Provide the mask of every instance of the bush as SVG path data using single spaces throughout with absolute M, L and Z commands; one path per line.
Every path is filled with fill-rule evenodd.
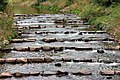
M 99 5 L 102 6 L 106 6 L 107 7 L 113 5 L 111 4 L 116 4 L 120 2 L 120 0 L 93 0 L 94 3 Z
M 7 0 L 1 0 L 0 3 L 0 11 L 4 11 L 7 5 Z

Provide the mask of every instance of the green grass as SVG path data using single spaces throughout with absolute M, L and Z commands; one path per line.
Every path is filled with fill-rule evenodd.
M 37 6 L 33 5 L 31 6 L 37 9 L 39 9 L 40 12 L 40 10 L 50 13 L 55 13 L 55 14 L 59 13 L 60 8 L 57 6 L 42 6 L 44 5 Z
M 5 10 L 3 11 L 5 12 L 1 12 L 0 17 L 0 46 L 4 47 L 5 46 L 2 42 L 5 40 L 9 40 L 9 41 L 14 37 L 17 35 L 17 34 L 13 28 L 14 28 L 13 23 L 13 8 L 12 3 L 7 2 L 9 3 L 8 4 Z
M 106 30 L 109 34 L 110 32 L 110 35 L 114 36 L 118 39 L 120 39 L 120 27 L 119 29 L 120 25 L 120 5 L 119 0 L 113 1 L 115 0 L 75 0 L 71 2 L 73 3 L 69 2 L 71 0 L 47 0 L 47 2 L 51 3 L 52 6 L 48 5 L 32 6 L 34 7 L 42 10 L 46 10 L 50 11 L 54 13 L 58 13 L 59 11 L 59 10 L 67 8 L 65 7 L 69 7 L 69 9 L 66 13 L 70 13 L 80 15 L 81 18 L 82 16 L 82 19 L 87 21 L 92 25 L 97 26 L 95 27 L 99 30 Z M 110 3 L 108 4 L 105 3 Z
M 83 20 L 87 20 L 90 24 L 96 26 L 97 29 L 100 30 L 106 30 L 109 34 L 114 36 L 118 39 L 120 39 L 120 32 L 119 34 L 120 28 L 119 29 L 120 25 L 120 5 L 119 0 L 91 0 L 47 0 L 47 2 L 41 3 L 40 2 L 40 6 L 36 6 L 35 4 L 31 6 L 33 7 L 37 9 L 38 9 L 39 13 L 60 13 L 59 11 L 62 9 L 66 9 L 64 8 L 69 7 L 69 10 L 66 11 L 66 13 L 70 13 L 79 15 Z M 19 4 L 19 3 L 21 4 L 21 1 L 22 0 L 19 0 L 20 2 L 16 2 Z M 23 0 L 24 3 L 25 0 Z M 108 3 L 110 4 L 105 4 Z M 109 2 L 110 1 L 112 2 Z
M 78 6 L 80 7 L 74 8 L 71 7 L 71 9 L 69 13 L 78 14 L 83 18 L 81 19 L 87 20 L 91 25 L 95 25 L 97 29 L 101 30 L 105 30 L 109 33 L 112 33 L 110 34 L 114 36 L 118 39 L 120 39 L 120 35 L 119 31 L 120 33 L 120 27 L 119 29 L 120 25 L 120 3 L 110 4 L 112 5 L 108 7 L 102 6 L 100 6 L 96 4 L 96 5 L 90 1 L 93 1 L 91 0 L 87 0 L 83 1 L 78 1 L 77 7 Z M 116 30 L 117 29 L 119 30 Z

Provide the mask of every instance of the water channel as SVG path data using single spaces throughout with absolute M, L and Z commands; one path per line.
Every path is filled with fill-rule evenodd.
M 18 32 L 22 32 L 18 38 L 19 39 L 26 39 L 31 38 L 37 40 L 33 42 L 22 42 L 16 43 L 18 42 L 11 43 L 8 47 L 8 48 L 12 48 L 13 50 L 12 50 L 8 52 L 1 52 L 0 54 L 0 58 L 8 59 L 9 58 L 32 58 L 47 57 L 51 57 L 52 59 L 56 59 L 56 61 L 55 61 L 48 63 L 38 63 L 10 64 L 8 63 L 0 64 L 0 72 L 9 72 L 13 73 L 18 72 L 25 73 L 29 72 L 50 71 L 48 72 L 65 71 L 70 73 L 64 76 L 58 76 L 54 75 L 50 76 L 40 76 L 42 75 L 36 76 L 31 76 L 23 77 L 17 78 L 19 77 L 4 78 L 1 80 L 120 80 L 120 76 L 118 75 L 101 75 L 99 72 L 102 70 L 114 70 L 119 71 L 120 69 L 120 51 L 118 50 L 104 50 L 106 44 L 109 45 L 113 45 L 118 44 L 114 41 L 105 40 L 98 40 L 101 39 L 105 39 L 112 38 L 106 32 L 94 31 L 87 31 L 87 30 L 90 26 L 89 24 L 83 23 L 83 22 L 79 16 L 71 14 L 49 14 L 29 15 L 22 15 L 16 14 L 14 17 L 14 24 L 17 29 Z M 63 47 L 63 50 L 59 51 L 49 50 L 51 51 L 45 51 L 41 50 L 37 51 L 16 51 L 13 48 L 37 47 L 44 47 L 42 46 L 59 47 Z M 72 72 L 76 72 L 81 70 L 87 70 L 93 73 L 91 74 L 93 75 L 73 75 Z M 42 40 L 46 38 L 58 39 L 58 41 L 52 42 L 46 42 Z M 66 24 L 59 24 L 54 22 L 57 20 L 66 20 Z M 80 59 L 93 59 L 96 61 L 81 61 L 75 62 L 75 60 L 79 60 Z M 62 58 L 71 59 L 68 61 L 57 61 L 58 58 L 59 59 L 64 59 Z M 96 51 L 103 48 L 104 52 L 100 53 Z M 62 65 L 60 67 L 54 65 L 58 63 Z M 77 48 L 85 48 L 86 50 L 80 50 Z M 92 48 L 92 50 L 87 50 L 87 47 L 88 48 Z M 93 39 L 91 40 L 85 40 L 83 39 Z M 77 39 L 75 40 L 70 40 L 72 39 Z M 76 49 L 71 49 L 74 48 Z M 108 62 L 106 61 L 109 60 Z

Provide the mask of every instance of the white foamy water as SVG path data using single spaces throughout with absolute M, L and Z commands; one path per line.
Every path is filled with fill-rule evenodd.
M 53 23 L 24 23 L 20 24 L 16 24 L 19 26 L 23 26 L 36 25 L 44 25 L 42 24 L 48 25 L 55 24 Z

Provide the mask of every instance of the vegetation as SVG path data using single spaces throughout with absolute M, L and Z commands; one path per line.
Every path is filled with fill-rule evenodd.
M 29 8 L 28 7 L 30 6 L 33 5 L 31 6 L 35 8 L 39 11 L 40 10 L 44 11 L 48 11 L 47 13 L 51 12 L 54 13 L 59 13 L 61 10 L 64 13 L 70 13 L 80 15 L 82 19 L 87 21 L 92 25 L 98 29 L 102 30 L 106 30 L 111 35 L 116 38 L 120 40 L 120 0 L 1 0 L 0 3 L 0 36 L 0 41 L 2 42 L 7 39 L 10 40 L 12 40 L 10 39 L 16 35 L 13 34 L 16 34 L 13 29 L 13 19 L 12 14 L 13 16 L 13 10 L 15 11 L 14 13 L 21 13 L 20 11 L 16 12 L 15 9 L 18 10 L 21 9 L 21 6 L 28 6 L 27 9 L 28 8 L 30 11 L 22 9 L 23 10 L 25 10 L 21 12 L 23 13 L 28 13 L 33 11 L 34 10 Z M 14 1 L 15 8 L 13 9 L 13 3 Z M 16 4 L 20 6 L 19 9 L 18 8 L 18 6 L 16 8 Z M 26 12 L 27 11 L 29 12 Z M 35 12 L 36 14 L 36 11 Z
M 14 12 L 14 13 L 19 14 L 34 14 L 38 13 L 37 9 L 30 7 L 31 5 L 37 2 L 37 0 L 13 0 L 14 6 L 13 4 L 14 10 L 13 8 Z
M 3 41 L 10 40 L 16 35 L 14 34 L 16 34 L 14 30 L 13 29 L 13 9 L 12 5 L 13 5 L 11 0 L 6 1 L 8 0 L 2 0 L 2 3 L 1 1 L 0 6 L 2 6 L 0 9 L 1 13 L 0 11 L 0 46 L 4 46 L 6 44 L 2 44 L 5 42 Z
M 106 7 L 110 6 L 114 4 L 118 4 L 116 3 L 120 2 L 120 0 L 93 0 L 94 3 L 99 5 L 102 6 L 106 6 Z
M 7 5 L 7 0 L 1 0 L 0 3 L 0 11 L 4 11 Z
M 47 10 L 52 12 L 53 13 L 59 13 L 59 12 L 61 9 L 70 5 L 73 3 L 73 0 L 61 0 L 63 1 L 59 0 L 37 0 L 37 2 L 31 6 L 40 10 Z
M 54 8 L 51 9 L 47 8 L 49 10 L 53 10 L 55 11 L 53 12 L 60 10 L 60 11 L 64 11 L 64 13 L 70 13 L 79 15 L 83 18 L 82 19 L 87 21 L 92 25 L 96 27 L 97 29 L 109 31 L 107 32 L 114 37 L 120 40 L 120 0 L 48 0 L 44 2 L 40 2 L 40 4 L 43 4 L 34 8 L 39 8 L 41 9 L 47 6 L 48 7 L 49 7 L 53 6 Z M 58 10 L 54 10 L 55 7 Z M 40 7 L 41 6 L 43 7 Z

